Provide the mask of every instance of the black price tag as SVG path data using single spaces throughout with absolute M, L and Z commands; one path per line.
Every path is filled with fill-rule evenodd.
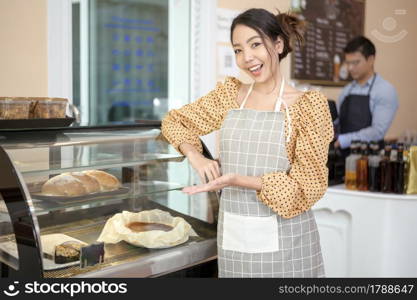
M 80 268 L 84 268 L 89 266 L 93 266 L 97 264 L 102 263 L 104 260 L 105 251 L 104 249 L 104 245 L 103 241 L 98 243 L 94 243 L 90 245 L 81 248 L 80 255 Z

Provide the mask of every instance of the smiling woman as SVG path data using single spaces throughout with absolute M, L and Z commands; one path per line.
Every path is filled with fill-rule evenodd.
M 186 156 L 199 174 L 203 183 L 197 186 L 184 188 L 183 193 L 192 194 L 222 189 L 218 226 L 218 262 L 220 277 L 324 277 L 324 270 L 317 226 L 310 208 L 321 198 L 327 187 L 328 172 L 326 167 L 328 146 L 333 137 L 333 128 L 326 98 L 320 92 L 312 91 L 302 93 L 286 84 L 280 70 L 280 62 L 292 49 L 293 40 L 302 41 L 301 24 L 297 18 L 286 13 L 275 15 L 263 9 L 250 9 L 237 16 L 232 23 L 231 39 L 235 54 L 237 65 L 254 80 L 250 85 L 242 84 L 238 79 L 229 77 L 208 94 L 195 102 L 169 112 L 162 121 L 162 132 L 171 144 Z M 201 156 L 202 148 L 199 137 L 220 128 L 220 152 L 219 163 Z
M 251 76 L 258 83 L 264 83 L 267 79 L 274 78 L 274 75 L 279 75 L 279 61 L 286 57 L 288 53 L 292 51 L 292 37 L 294 36 L 300 44 L 303 40 L 301 33 L 302 23 L 290 15 L 286 14 L 280 14 L 275 18 L 279 18 L 279 20 L 265 18 L 262 10 L 249 10 L 246 15 L 241 15 L 234 19 L 231 28 L 231 39 L 236 57 L 236 61 L 239 67 Z M 276 16 L 271 15 L 272 18 Z M 249 36 L 247 40 L 244 39 Z

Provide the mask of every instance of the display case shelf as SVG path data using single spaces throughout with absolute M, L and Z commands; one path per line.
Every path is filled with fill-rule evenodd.
M 153 181 L 147 181 L 145 182 L 140 182 L 137 184 L 140 190 L 136 195 L 133 192 L 132 184 L 125 184 L 126 193 L 110 195 L 87 197 L 83 198 L 82 196 L 76 197 L 77 200 L 72 200 L 69 198 L 67 204 L 64 200 L 54 201 L 52 195 L 50 200 L 36 198 L 36 195 L 32 195 L 32 201 L 36 214 L 43 214 L 54 211 L 61 211 L 70 209 L 72 210 L 77 209 L 81 209 L 98 206 L 114 204 L 124 200 L 128 200 L 134 198 L 139 198 L 159 193 L 164 193 L 172 191 L 180 190 L 186 186 L 171 182 Z
M 57 174 L 67 172 L 79 172 L 87 170 L 96 169 L 106 169 L 126 167 L 146 165 L 161 162 L 182 162 L 185 158 L 184 156 L 177 154 L 151 154 L 140 157 L 134 158 L 129 160 L 113 159 L 105 159 L 97 161 L 84 162 L 80 162 L 80 165 L 73 166 L 69 167 L 65 167 L 53 166 L 43 168 L 40 166 L 33 169 L 36 164 L 25 165 L 25 164 L 18 161 L 14 163 L 23 170 L 20 172 L 24 175 L 37 175 L 35 176 L 50 175 Z M 74 161 L 70 161 L 62 160 L 63 165 L 68 165 L 74 163 Z M 30 167 L 33 170 L 24 170 Z

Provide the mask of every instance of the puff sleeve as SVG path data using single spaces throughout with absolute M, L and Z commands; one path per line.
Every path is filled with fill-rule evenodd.
M 223 83 L 218 83 L 215 89 L 197 100 L 180 108 L 169 111 L 162 121 L 161 128 L 163 135 L 174 148 L 180 153 L 179 146 L 185 142 L 194 145 L 198 151 L 202 152 L 202 146 L 199 137 L 219 129 L 227 112 L 232 108 L 237 105 L 235 101 L 238 91 L 240 81 L 232 77 L 228 77 Z
M 326 97 L 321 93 L 317 91 L 312 91 L 306 93 L 295 105 L 293 114 L 295 115 L 293 134 L 290 141 L 291 145 L 287 149 L 291 167 L 289 172 L 276 172 L 265 174 L 261 177 L 262 182 L 262 186 L 261 190 L 257 192 L 258 199 L 264 203 L 284 218 L 292 218 L 308 210 L 322 197 L 326 190 L 328 185 L 328 176 L 327 161 L 329 145 L 334 136 L 333 127 Z

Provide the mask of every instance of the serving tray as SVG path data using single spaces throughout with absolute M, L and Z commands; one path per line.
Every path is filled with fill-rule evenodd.
M 52 128 L 69 127 L 76 119 L 72 117 L 65 117 L 67 118 L 62 118 L 40 119 L 14 119 L 0 120 L 0 129 L 29 129 L 48 128 Z
M 92 193 L 80 196 L 58 196 L 46 195 L 39 193 L 32 193 L 31 195 L 33 199 L 48 201 L 60 204 L 66 204 L 77 203 L 87 201 L 92 199 L 111 196 L 118 195 L 128 194 L 130 190 L 128 187 L 122 187 L 118 189 L 113 191 Z

